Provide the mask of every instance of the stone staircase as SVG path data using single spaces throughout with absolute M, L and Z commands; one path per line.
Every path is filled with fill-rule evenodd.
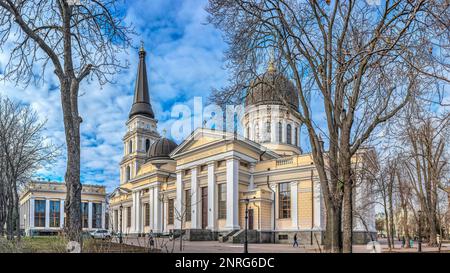
M 246 230 L 242 229 L 240 230 L 231 236 L 232 237 L 228 239 L 228 242 L 233 243 L 244 243 L 245 241 L 245 231 Z M 250 243 L 258 243 L 259 241 L 258 235 L 259 235 L 258 231 L 254 230 L 247 230 L 247 241 Z
M 218 237 L 219 242 L 223 243 L 228 242 L 231 237 L 236 233 L 240 231 L 238 230 L 233 230 L 229 232 L 224 234 L 219 235 L 219 239 Z

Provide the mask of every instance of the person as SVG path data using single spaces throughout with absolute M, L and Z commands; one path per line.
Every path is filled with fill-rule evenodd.
M 295 233 L 294 236 L 294 240 L 293 247 L 297 246 L 298 247 L 299 247 L 297 239 L 297 233 Z
M 436 239 L 438 246 L 441 244 L 441 239 L 439 234 L 437 234 Z
M 149 237 L 149 241 L 150 249 L 153 249 L 154 247 L 154 243 L 153 234 L 152 230 L 150 230 Z
M 405 240 L 405 236 L 402 236 L 402 248 L 406 247 L 405 246 L 405 242 L 406 244 Z

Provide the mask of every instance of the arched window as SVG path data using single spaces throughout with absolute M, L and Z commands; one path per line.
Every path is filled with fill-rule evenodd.
M 287 139 L 286 137 L 287 144 L 292 144 L 292 129 L 290 124 L 288 124 L 287 127 Z
M 280 121 L 278 124 L 278 142 L 282 142 L 282 124 Z
M 271 132 L 271 123 L 270 121 L 266 121 L 266 127 L 264 140 L 267 142 L 270 142 Z
M 250 138 L 250 128 L 247 124 L 246 136 L 249 140 Z
M 126 181 L 129 181 L 131 178 L 131 170 L 130 166 L 127 166 L 126 169 Z
M 150 140 L 148 139 L 147 138 L 145 143 L 146 147 L 146 150 L 145 150 L 147 153 L 150 147 Z
M 259 122 L 256 122 L 255 127 L 254 141 L 259 141 L 260 132 L 259 131 Z
M 128 149 L 129 154 L 133 152 L 132 141 L 133 140 L 129 140 Z
M 298 146 L 298 127 L 295 127 L 295 146 Z

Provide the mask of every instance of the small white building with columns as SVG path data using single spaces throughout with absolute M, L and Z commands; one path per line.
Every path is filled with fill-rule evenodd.
M 45 235 L 56 234 L 64 230 L 65 216 L 64 208 L 66 196 L 66 185 L 60 182 L 30 181 L 22 192 L 19 200 L 20 210 L 20 224 L 21 228 L 27 236 L 38 235 Z M 105 186 L 89 185 L 84 184 L 82 188 L 81 202 L 81 215 L 82 227 L 84 231 L 106 228 L 106 219 L 107 207 Z
M 239 121 L 244 129 L 242 134 L 198 127 L 179 145 L 157 133 L 157 121 L 151 107 L 145 62 L 145 52 L 142 47 L 139 53 L 140 60 L 133 104 L 127 124 L 127 132 L 123 139 L 124 153 L 120 166 L 120 184 L 110 196 L 111 230 L 132 236 L 156 233 L 183 232 L 188 240 L 212 240 L 242 242 L 246 214 L 250 242 L 288 242 L 296 232 L 303 243 L 321 242 L 325 225 L 325 209 L 318 176 L 311 155 L 302 152 L 300 140 L 300 132 L 302 125 L 296 114 L 298 110 L 298 96 L 293 83 L 276 70 L 272 62 L 265 72 L 252 82 L 245 100 L 245 110 Z M 355 219 L 355 239 L 364 242 L 370 240 L 369 234 L 375 232 L 374 208 L 367 184 L 361 181 L 356 191 L 364 204 L 356 203 L 354 207 L 363 209 L 364 226 Z M 357 156 L 361 164 L 374 155 L 370 150 L 363 150 Z

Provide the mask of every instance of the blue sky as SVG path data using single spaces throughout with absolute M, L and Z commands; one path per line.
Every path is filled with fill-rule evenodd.
M 204 105 L 212 88 L 219 88 L 226 85 L 229 75 L 225 69 L 224 52 L 227 48 L 220 31 L 205 23 L 207 15 L 204 8 L 208 0 L 135 0 L 126 2 L 126 21 L 133 24 L 138 35 L 132 37 L 135 48 L 140 46 L 140 40 L 144 41 L 147 54 L 146 58 L 149 80 L 151 102 L 157 119 L 160 133 L 166 129 L 170 138 L 170 127 L 177 119 L 171 117 L 171 110 L 174 105 L 183 104 L 193 110 L 193 101 L 196 96 L 202 97 Z M 81 130 L 82 134 L 81 175 L 83 183 L 106 185 L 109 192 L 119 185 L 119 163 L 123 154 L 122 138 L 126 130 L 125 124 L 132 103 L 138 58 L 137 49 L 130 48 L 128 52 L 118 57 L 130 61 L 130 68 L 115 76 L 115 83 L 102 86 L 95 82 L 82 84 L 79 105 L 83 121 Z M 58 82 L 51 69 L 47 69 L 44 83 L 38 85 L 16 86 L 10 82 L 0 81 L 0 94 L 30 105 L 35 109 L 41 120 L 47 120 L 45 135 L 57 145 L 65 145 Z M 65 157 L 63 156 L 52 165 L 39 171 L 38 177 L 62 182 L 65 170 Z M 321 100 L 312 100 L 313 118 L 318 125 L 325 121 Z M 7 45 L 0 52 L 0 75 L 9 57 L 9 53 Z M 309 141 L 302 128 L 301 145 L 308 152 Z
M 170 116 L 172 106 L 179 103 L 192 106 L 194 96 L 202 96 L 204 102 L 213 87 L 219 88 L 227 83 L 228 74 L 224 68 L 223 55 L 226 45 L 222 40 L 221 33 L 212 26 L 206 24 L 205 0 L 138 0 L 127 1 L 126 20 L 133 24 L 138 35 L 133 36 L 135 46 L 139 48 L 140 40 L 144 41 L 147 52 L 147 65 L 149 80 L 151 101 L 158 122 L 158 128 L 161 133 L 164 128 L 169 128 L 174 121 Z M 138 59 L 137 49 L 130 48 L 128 53 L 119 57 L 130 60 L 130 68 L 115 76 L 116 83 L 102 86 L 94 82 L 81 84 L 80 111 L 83 118 L 82 131 L 82 183 L 103 184 L 110 191 L 119 185 L 119 163 L 123 153 L 122 139 L 126 129 L 125 125 L 132 102 Z M 54 144 L 61 145 L 65 143 L 58 85 L 58 81 L 52 73 L 52 69 L 47 69 L 45 83 L 26 87 L 3 81 L 0 82 L 0 94 L 30 105 L 35 109 L 42 120 L 47 120 L 45 133 Z M 65 158 L 62 157 L 53 165 L 40 171 L 38 176 L 45 179 L 63 181 L 65 169 Z M 0 74 L 8 59 L 9 52 L 5 47 L 0 53 Z

